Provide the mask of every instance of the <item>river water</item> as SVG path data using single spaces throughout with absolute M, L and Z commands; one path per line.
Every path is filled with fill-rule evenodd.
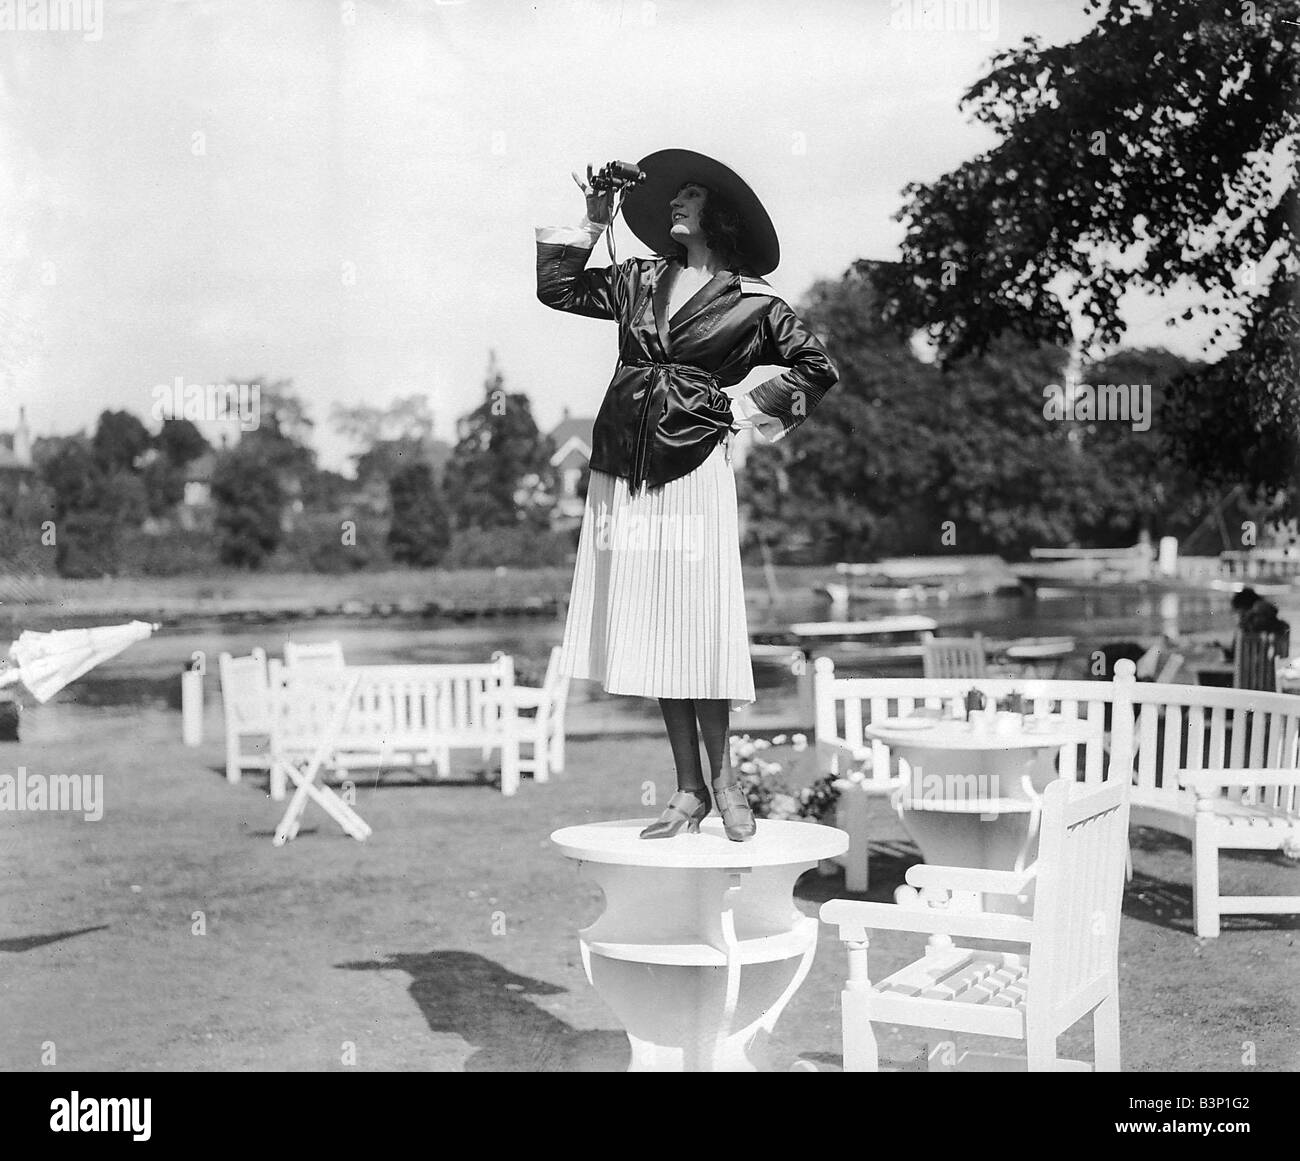
M 42 707 L 25 697 L 24 719 L 45 735 L 78 729 L 89 718 L 135 706 L 179 707 L 179 673 L 196 652 L 206 658 L 205 698 L 209 705 L 209 729 L 220 694 L 216 660 L 222 650 L 241 655 L 260 645 L 270 657 L 281 653 L 285 640 L 340 640 L 347 660 L 359 664 L 468 662 L 486 660 L 496 649 L 510 652 L 529 670 L 542 667 L 552 645 L 560 643 L 564 623 L 554 618 L 486 620 L 470 624 L 414 618 L 338 618 L 257 623 L 193 620 L 171 625 L 79 679 Z M 1132 596 L 1103 592 L 1033 599 L 1003 596 L 908 604 L 854 604 L 849 615 L 855 619 L 916 612 L 935 618 L 945 635 L 966 635 L 978 631 L 995 638 L 1071 636 L 1078 646 L 1059 676 L 1085 676 L 1091 652 L 1106 643 L 1124 641 L 1148 642 L 1160 634 L 1214 633 L 1229 641 L 1234 623 L 1225 594 Z M 573 682 L 567 724 L 572 738 L 601 733 L 637 733 L 662 729 L 657 703 L 651 699 L 610 696 L 590 682 Z M 810 682 L 798 680 L 788 665 L 755 663 L 758 703 L 732 715 L 734 730 L 811 727 Z M 774 605 L 763 592 L 749 594 L 750 630 L 776 629 L 793 622 L 830 619 L 828 600 L 811 592 L 784 596 Z M 868 668 L 840 658 L 836 672 L 862 676 L 920 674 L 918 661 Z M 1300 607 L 1281 611 L 1295 623 Z

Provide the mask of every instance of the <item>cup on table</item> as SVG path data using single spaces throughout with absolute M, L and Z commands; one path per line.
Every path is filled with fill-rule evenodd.
M 1009 734 L 1019 732 L 1022 725 L 1022 718 L 1019 713 L 1011 711 L 998 711 L 994 723 L 995 732 L 1002 734 Z

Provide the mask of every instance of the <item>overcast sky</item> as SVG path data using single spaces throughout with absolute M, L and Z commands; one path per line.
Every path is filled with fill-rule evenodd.
M 20 403 L 38 436 L 90 428 L 103 408 L 122 408 L 147 418 L 156 384 L 240 382 L 255 374 L 292 379 L 318 423 L 316 443 L 326 466 L 343 467 L 349 447 L 329 429 L 330 407 L 427 392 L 442 439 L 479 399 L 489 348 L 496 347 L 509 389 L 528 392 L 541 425 L 553 426 L 565 408 L 594 415 L 616 357 L 614 324 L 556 314 L 535 301 L 533 226 L 576 222 L 583 208 L 569 170 L 674 146 L 704 151 L 734 166 L 763 197 L 782 237 L 783 263 L 771 279 L 792 296 L 862 257 L 895 257 L 902 230 L 894 220 L 906 182 L 932 179 L 995 142 L 957 110 L 958 95 L 982 74 L 992 53 L 1034 32 L 1049 41 L 1073 40 L 1089 26 L 1081 0 L 984 0 L 982 28 L 908 29 L 920 6 L 893 0 L 461 0 L 270 0 L 104 0 L 102 33 L 0 31 L 0 430 L 12 428 Z M 1132 339 L 1197 355 L 1201 335 L 1158 325 L 1176 307 L 1153 301 L 1135 309 Z M 620 230 L 619 259 L 644 251 Z

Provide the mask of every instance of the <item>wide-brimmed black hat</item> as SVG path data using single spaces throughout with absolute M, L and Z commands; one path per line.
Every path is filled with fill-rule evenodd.
M 677 242 L 672 238 L 669 205 L 681 186 L 688 182 L 699 183 L 727 200 L 735 207 L 742 221 L 741 252 L 753 274 L 763 276 L 777 267 L 780 257 L 779 241 L 770 217 L 758 197 L 744 180 L 727 166 L 703 154 L 683 149 L 668 149 L 649 154 L 637 163 L 647 178 L 627 192 L 622 210 L 625 221 L 636 237 L 658 254 L 671 255 Z

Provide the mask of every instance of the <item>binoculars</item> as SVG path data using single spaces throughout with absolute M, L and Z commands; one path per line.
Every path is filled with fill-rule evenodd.
M 636 164 L 619 161 L 607 162 L 595 175 L 589 171 L 589 180 L 593 192 L 604 192 L 632 186 L 644 182 L 646 175 Z

